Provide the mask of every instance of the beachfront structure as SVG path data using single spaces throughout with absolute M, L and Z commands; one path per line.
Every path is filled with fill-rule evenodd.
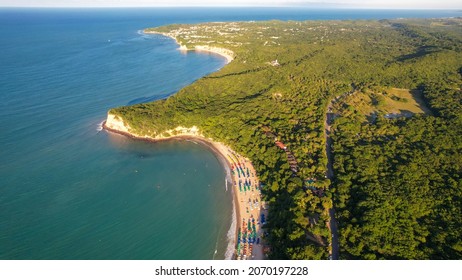
M 284 150 L 287 150 L 287 148 L 282 142 L 278 141 L 276 141 L 275 144 L 280 148 Z

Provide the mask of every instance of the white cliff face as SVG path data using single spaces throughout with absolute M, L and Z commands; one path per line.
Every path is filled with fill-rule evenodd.
M 116 132 L 119 132 L 131 135 L 137 138 L 141 138 L 157 140 L 166 139 L 178 136 L 185 136 L 204 137 L 200 132 L 199 128 L 197 126 L 187 127 L 179 126 L 173 129 L 167 130 L 157 134 L 156 136 L 145 135 L 141 135 L 134 133 L 129 125 L 125 123 L 121 117 L 112 114 L 108 114 L 105 125 L 105 127 Z
M 130 129 L 131 129 L 129 125 L 125 125 L 123 119 L 117 116 L 112 114 L 108 114 L 105 125 L 108 128 L 113 130 L 122 132 L 126 133 L 130 133 Z

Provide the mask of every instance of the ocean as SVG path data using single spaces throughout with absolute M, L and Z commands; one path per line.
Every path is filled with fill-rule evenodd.
M 0 259 L 224 259 L 227 254 L 233 209 L 231 191 L 226 188 L 224 167 L 208 148 L 193 142 L 175 141 L 152 143 L 137 141 L 101 130 L 101 124 L 110 108 L 165 98 L 198 79 L 223 67 L 226 60 L 220 56 L 204 53 L 181 53 L 172 39 L 157 35 L 144 35 L 141 29 L 173 23 L 192 23 L 212 21 L 336 19 L 373 19 L 411 17 L 447 17 L 460 16 L 460 12 L 439 10 L 358 10 L 254 8 L 235 8 L 81 9 L 26 9 L 2 8 L 0 14 Z

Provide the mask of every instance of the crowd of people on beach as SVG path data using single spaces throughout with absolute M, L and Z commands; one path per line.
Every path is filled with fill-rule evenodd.
M 262 226 L 265 222 L 265 212 L 264 205 L 261 200 L 261 185 L 250 161 L 228 149 L 227 155 L 230 162 L 234 188 L 237 194 L 238 202 L 237 200 L 240 216 L 238 223 L 238 229 L 235 255 L 237 260 L 256 259 L 263 259 L 262 235 L 263 236 Z

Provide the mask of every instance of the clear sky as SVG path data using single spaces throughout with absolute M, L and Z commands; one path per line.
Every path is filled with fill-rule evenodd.
M 106 6 L 121 7 L 126 7 L 131 6 L 135 7 L 152 6 L 296 6 L 307 5 L 331 7 L 346 7 L 377 8 L 398 8 L 453 9 L 462 9 L 462 0 L 0 0 L 0 6 L 31 7 L 43 6 L 46 7 L 102 7 Z

